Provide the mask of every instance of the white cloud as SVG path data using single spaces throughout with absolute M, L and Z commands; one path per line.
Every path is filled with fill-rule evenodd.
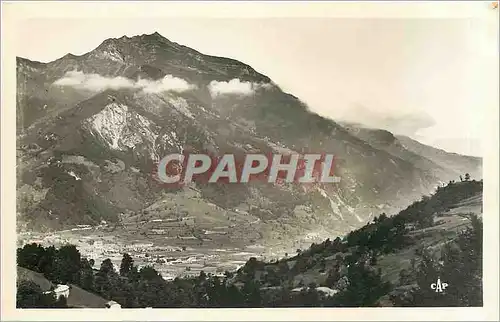
M 172 75 L 166 75 L 163 79 L 155 81 L 143 80 L 145 79 L 139 79 L 136 84 L 138 87 L 142 88 L 144 92 L 149 93 L 158 93 L 168 91 L 182 92 L 194 89 L 196 86 L 189 83 L 183 79 L 171 76 Z
M 197 87 L 189 83 L 183 79 L 167 75 L 162 80 L 153 81 L 144 79 L 140 79 L 136 81 L 120 76 L 111 78 L 112 77 L 106 77 L 96 74 L 86 74 L 80 71 L 69 71 L 61 78 L 54 82 L 54 85 L 61 86 L 67 86 L 75 88 L 93 91 L 97 92 L 109 89 L 141 89 L 146 93 L 158 93 L 171 91 L 176 92 L 182 92 L 194 89 Z
M 253 94 L 260 88 L 268 89 L 273 86 L 271 84 L 263 83 L 243 82 L 239 79 L 235 78 L 227 82 L 225 81 L 220 82 L 215 80 L 211 82 L 208 86 L 208 88 L 212 97 L 223 95 L 236 95 L 249 96 Z

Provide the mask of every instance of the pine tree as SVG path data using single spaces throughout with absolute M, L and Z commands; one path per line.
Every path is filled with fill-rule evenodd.
M 124 253 L 123 256 L 121 263 L 119 273 L 120 271 L 120 276 L 128 276 L 133 266 L 134 261 L 130 255 L 126 253 Z

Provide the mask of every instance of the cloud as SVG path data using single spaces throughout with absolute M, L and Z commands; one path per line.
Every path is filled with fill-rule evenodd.
M 194 89 L 197 87 L 189 83 L 183 79 L 171 76 L 172 75 L 166 75 L 163 79 L 155 81 L 151 81 L 143 79 L 139 79 L 136 84 L 138 87 L 142 88 L 144 92 L 149 93 L 159 93 L 169 91 L 182 92 Z
M 62 86 L 66 86 L 73 87 L 79 89 L 86 89 L 92 91 L 99 91 L 107 89 L 134 88 L 134 82 L 126 78 L 122 77 L 109 78 L 101 76 L 97 74 L 85 74 L 80 71 L 68 71 L 64 77 L 54 82 L 54 85 Z
M 435 120 L 423 111 L 419 112 L 399 111 L 382 111 L 368 108 L 361 105 L 355 105 L 336 118 L 335 120 L 358 123 L 369 127 L 383 129 L 387 130 L 395 134 L 399 134 L 413 136 L 420 131 L 431 127 L 436 124 Z
M 409 113 L 407 114 L 384 117 L 381 121 L 381 126 L 391 130 L 395 133 L 408 135 L 411 136 L 416 134 L 420 131 L 424 129 L 430 128 L 436 124 L 435 120 L 428 115 L 423 113 L 421 114 L 413 114 Z
M 111 78 L 112 77 L 106 77 L 96 74 L 86 74 L 80 71 L 69 71 L 61 78 L 54 82 L 54 85 L 61 86 L 68 86 L 73 88 L 98 92 L 109 89 L 117 90 L 120 89 L 141 89 L 146 93 L 158 93 L 171 91 L 176 92 L 182 92 L 194 89 L 197 87 L 189 83 L 186 80 L 168 75 L 166 75 L 163 79 L 155 81 L 143 79 L 139 79 L 136 81 L 120 76 Z
M 254 94 L 259 88 L 267 89 L 271 88 L 273 85 L 269 83 L 258 83 L 241 81 L 238 77 L 227 82 L 225 81 L 220 82 L 215 80 L 211 82 L 208 86 L 208 88 L 212 97 L 215 97 L 223 95 L 234 95 L 249 96 Z

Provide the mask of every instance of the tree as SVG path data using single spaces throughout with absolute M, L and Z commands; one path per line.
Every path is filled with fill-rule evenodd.
M 405 301 L 401 301 L 401 298 L 392 299 L 396 305 L 409 306 L 421 306 L 425 307 L 432 306 L 482 306 L 482 221 L 476 216 L 471 214 L 471 227 L 460 233 L 456 239 L 442 247 L 439 259 L 427 251 L 423 251 L 422 255 L 422 259 L 415 274 L 418 288 L 410 292 L 410 296 L 406 296 Z M 430 287 L 431 284 L 436 282 L 438 278 L 449 285 L 447 289 L 442 292 L 437 292 Z
M 54 263 L 56 255 L 58 251 L 54 246 L 50 246 L 50 247 L 45 248 L 44 256 L 40 259 L 40 261 L 38 265 L 39 269 L 39 272 L 43 273 L 46 277 L 54 268 Z
M 55 282 L 62 284 L 67 284 L 71 283 L 78 284 L 80 279 L 80 274 L 81 256 L 75 245 L 64 245 L 56 252 L 52 269 L 52 271 L 46 273 L 47 278 Z
M 113 264 L 110 259 L 105 259 L 102 263 L 100 268 L 95 277 L 95 288 L 96 292 L 102 295 L 102 296 L 110 298 L 115 293 L 118 283 L 119 278 L 118 274 L 114 270 Z
M 341 276 L 339 271 L 338 268 L 334 267 L 329 270 L 327 278 L 325 281 L 325 285 L 328 287 L 333 288 L 336 284 L 338 280 L 339 280 Z
M 120 267 L 120 269 L 119 271 L 121 276 L 128 276 L 133 266 L 134 262 L 132 258 L 129 254 L 125 253 L 124 252 Z
M 207 278 L 207 277 L 206 273 L 202 270 L 199 275 L 198 278 L 199 281 L 202 282 L 206 280 Z
M 94 290 L 94 275 L 91 263 L 90 261 L 94 261 L 92 260 L 88 261 L 85 257 L 81 260 L 80 279 L 78 285 L 84 289 L 90 291 Z
M 482 249 L 483 229 L 482 222 L 476 215 L 470 214 L 471 223 L 471 227 L 468 227 L 465 231 L 461 232 L 455 242 L 445 247 L 442 253 L 441 260 L 443 262 L 442 271 L 442 276 L 446 276 L 450 286 L 447 291 L 447 300 L 451 306 L 482 306 Z
M 64 301 L 56 301 L 54 294 L 52 293 L 45 294 L 37 284 L 31 281 L 26 280 L 22 280 L 17 283 L 16 304 L 17 308 L 45 308 L 66 307 Z
M 253 280 L 247 280 L 244 285 L 242 289 L 243 294 L 244 298 L 244 302 L 246 307 L 260 307 L 262 303 L 262 298 L 260 292 L 260 283 Z
M 99 271 L 107 275 L 113 272 L 114 272 L 114 268 L 113 264 L 110 259 L 105 259 L 101 264 L 101 266 Z
M 145 266 L 141 268 L 139 272 L 140 276 L 140 279 L 143 280 L 152 281 L 162 279 L 161 275 L 151 266 Z
M 255 273 L 258 268 L 259 264 L 258 260 L 254 257 L 251 257 L 245 264 L 243 268 L 243 273 L 245 274 L 248 279 L 253 279 L 255 275 Z
M 391 288 L 391 284 L 387 282 L 383 282 L 380 275 L 380 272 L 376 272 L 369 268 L 365 267 L 364 262 L 349 265 L 347 277 L 348 284 L 346 289 L 333 297 L 330 304 L 334 306 L 359 307 L 374 306 L 379 298 L 389 292 Z
M 301 257 L 297 257 L 295 264 L 292 269 L 294 272 L 299 273 L 303 273 L 307 271 L 308 265 L 308 260 L 306 257 L 300 256 Z
M 387 213 L 382 213 L 379 218 L 378 221 L 381 222 L 385 221 L 388 217 L 386 214 Z
M 36 271 L 40 271 L 39 268 L 39 264 L 44 256 L 45 254 L 45 250 L 42 246 L 35 243 L 25 245 L 23 248 L 17 248 L 17 264 L 22 267 L 32 270 Z
M 224 273 L 226 279 L 230 279 L 233 278 L 234 274 L 234 273 L 231 272 L 226 270 Z

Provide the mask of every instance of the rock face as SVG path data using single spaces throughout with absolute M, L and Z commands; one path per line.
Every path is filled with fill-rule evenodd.
M 445 161 L 450 156 L 444 151 L 433 160 L 431 149 L 386 133 L 360 133 L 312 113 L 298 98 L 284 92 L 268 78 L 245 64 L 232 59 L 204 55 L 156 34 L 106 40 L 94 50 L 81 56 L 67 55 L 48 64 L 17 58 L 17 97 L 18 217 L 19 227 L 38 230 L 61 229 L 83 224 L 96 225 L 102 222 L 137 222 L 190 216 L 196 219 L 193 229 L 218 230 L 213 227 L 227 227 L 233 238 L 271 240 L 301 236 L 312 231 L 324 231 L 330 235 L 343 233 L 361 225 L 382 212 L 390 213 L 429 192 L 440 182 L 448 180 L 459 171 L 476 173 L 481 161 L 454 155 L 452 166 Z M 320 184 L 307 188 L 295 185 L 280 186 L 261 184 L 195 184 L 189 187 L 166 190 L 152 176 L 156 162 L 168 153 L 181 152 L 187 147 L 195 151 L 209 151 L 216 154 L 270 153 L 274 151 L 323 152 L 336 154 L 335 172 L 342 180 L 335 184 Z M 244 214 L 235 209 L 246 209 Z

